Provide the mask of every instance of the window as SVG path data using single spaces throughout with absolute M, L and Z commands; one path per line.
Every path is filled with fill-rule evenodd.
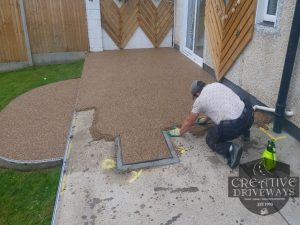
M 278 4 L 278 0 L 267 0 L 266 4 L 265 5 L 264 21 L 272 22 L 274 23 L 276 22 L 277 8 Z
M 278 10 L 279 0 L 258 0 L 257 3 L 256 19 L 256 23 L 262 25 L 271 27 L 275 27 L 276 23 L 277 14 Z

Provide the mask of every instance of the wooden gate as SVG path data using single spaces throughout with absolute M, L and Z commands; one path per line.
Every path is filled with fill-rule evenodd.
M 223 0 L 207 0 L 206 5 L 206 12 L 205 25 L 208 36 L 208 40 L 217 78 L 219 80 L 223 77 L 243 50 L 251 40 L 253 35 L 254 29 L 255 12 L 256 4 L 256 0 L 229 0 L 226 6 Z
M 124 48 L 138 27 L 140 27 L 155 47 L 159 47 L 164 38 L 173 26 L 174 14 L 174 4 L 173 0 L 162 0 L 157 7 L 151 0 L 124 0 L 122 6 L 119 8 L 113 0 L 101 0 L 101 20 L 103 28 L 120 49 Z

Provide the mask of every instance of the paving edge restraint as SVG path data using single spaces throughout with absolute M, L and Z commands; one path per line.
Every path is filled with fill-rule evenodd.
M 178 156 L 169 136 L 168 136 L 166 131 L 162 131 L 164 138 L 169 150 L 171 156 L 167 158 L 160 159 L 148 161 L 144 161 L 136 163 L 129 164 L 125 164 L 123 158 L 122 152 L 121 139 L 120 135 L 118 135 L 115 139 L 115 143 L 117 159 L 117 170 L 121 172 L 125 172 L 130 170 L 134 170 L 142 168 L 147 168 L 161 166 L 173 164 L 177 163 L 180 161 Z

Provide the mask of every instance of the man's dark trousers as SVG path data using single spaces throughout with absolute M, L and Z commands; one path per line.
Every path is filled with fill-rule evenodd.
M 250 137 L 250 129 L 253 123 L 254 118 L 252 105 L 248 99 L 244 99 L 245 107 L 240 117 L 234 120 L 221 121 L 220 124 L 213 127 L 209 129 L 206 138 L 206 142 L 211 149 L 216 152 L 224 156 L 225 158 L 230 159 L 229 150 L 232 144 L 231 140 L 235 139 L 242 135 L 246 137 Z

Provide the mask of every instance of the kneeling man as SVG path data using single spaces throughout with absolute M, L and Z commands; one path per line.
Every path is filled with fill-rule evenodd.
M 169 131 L 170 136 L 180 136 L 187 132 L 198 118 L 199 114 L 202 113 L 206 115 L 197 121 L 204 124 L 210 119 L 217 125 L 209 129 L 206 138 L 207 145 L 214 151 L 224 156 L 227 160 L 229 166 L 233 169 L 238 165 L 242 154 L 242 147 L 231 142 L 231 140 L 235 139 L 242 135 L 243 135 L 245 140 L 249 140 L 250 136 L 250 129 L 253 123 L 253 109 L 250 101 L 248 97 L 239 96 L 232 91 L 231 89 L 220 83 L 214 82 L 216 83 L 207 84 L 198 80 L 192 81 L 191 91 L 192 95 L 195 100 L 191 111 L 184 120 L 180 129 L 179 128 Z

